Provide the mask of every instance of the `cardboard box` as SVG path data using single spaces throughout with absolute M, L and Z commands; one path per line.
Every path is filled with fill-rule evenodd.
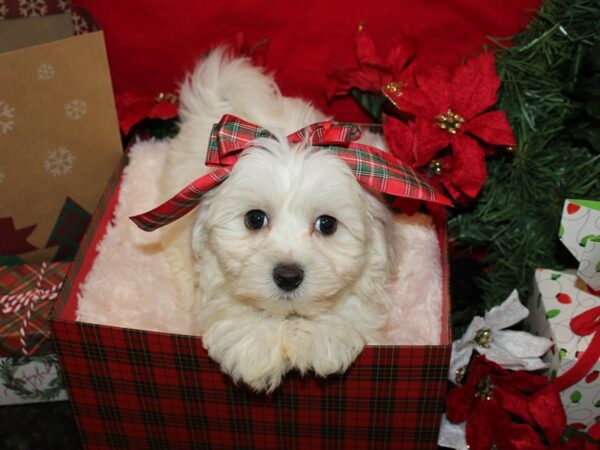
M 66 393 L 57 358 L 52 349 L 48 316 L 70 263 L 38 264 L 44 261 L 64 261 L 74 257 L 81 237 L 89 224 L 91 215 L 113 170 L 122 153 L 103 38 L 101 32 L 73 38 L 70 15 L 58 14 L 45 17 L 34 17 L 0 21 L 0 175 L 0 296 L 2 300 L 0 313 L 0 405 L 67 399 Z M 55 2 L 8 2 L 0 12 L 7 18 L 36 16 L 60 12 Z M 26 261 L 36 264 L 20 264 Z
M 553 341 L 553 346 L 544 359 L 550 364 L 549 373 L 552 378 L 563 374 L 573 367 L 582 353 L 588 349 L 593 335 L 579 336 L 572 331 L 570 322 L 573 317 L 600 305 L 600 297 L 575 274 L 544 269 L 537 269 L 535 276 L 535 291 L 529 303 L 530 315 L 528 321 L 530 330 L 535 334 L 549 338 Z M 570 426 L 586 431 L 600 421 L 600 361 L 597 361 L 594 367 L 576 384 L 560 393 L 567 416 L 567 422 Z
M 57 302 L 52 319 L 53 334 L 81 435 L 88 449 L 111 448 L 209 448 L 213 449 L 258 448 L 264 449 L 377 448 L 435 449 L 446 388 L 451 345 L 449 330 L 449 304 L 444 302 L 441 345 L 367 347 L 345 374 L 321 379 L 311 376 L 301 377 L 294 373 L 287 375 L 279 389 L 270 395 L 259 395 L 234 384 L 207 355 L 200 337 L 169 334 L 83 323 L 76 321 L 78 290 L 94 262 L 98 242 L 102 239 L 117 202 L 122 165 L 108 187 L 84 239 L 70 275 Z M 441 227 L 439 235 L 445 262 L 446 236 Z M 447 265 L 444 265 L 444 298 L 448 300 L 447 285 Z
M 70 263 L 51 263 L 49 264 L 30 264 L 14 266 L 0 266 L 0 357 L 0 405 L 62 400 L 67 399 L 64 381 L 61 375 L 57 357 L 53 352 L 48 316 L 70 267 Z
M 0 149 L 0 255 L 4 264 L 69 260 L 75 256 L 79 242 L 89 223 L 94 209 L 122 151 L 103 37 L 101 32 L 73 37 L 70 15 L 54 15 L 45 17 L 0 21 Z

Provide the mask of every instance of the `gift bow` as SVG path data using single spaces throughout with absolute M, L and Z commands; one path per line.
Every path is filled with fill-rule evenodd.
M 56 298 L 62 286 L 62 282 L 49 289 L 42 289 L 42 286 L 48 266 L 47 262 L 43 262 L 38 275 L 35 288 L 19 294 L 9 294 L 0 296 L 0 304 L 3 308 L 1 313 L 8 314 L 15 314 L 23 308 L 28 308 L 19 331 L 19 338 L 21 345 L 21 349 L 25 357 L 29 355 L 26 345 L 26 331 L 36 303 L 41 300 L 52 300 Z
M 600 305 L 586 311 L 573 318 L 569 324 L 573 332 L 581 336 L 586 336 L 595 333 L 588 347 L 569 370 L 556 378 L 552 382 L 559 391 L 563 391 L 576 383 L 588 374 L 600 357 Z
M 433 188 L 418 174 L 391 155 L 373 147 L 355 142 L 362 134 L 355 125 L 326 121 L 310 125 L 292 134 L 287 138 L 290 143 L 306 142 L 322 151 L 328 151 L 347 163 L 359 182 L 370 189 L 395 196 L 449 205 L 452 203 Z M 130 218 L 137 226 L 146 231 L 152 231 L 176 220 L 189 212 L 200 203 L 202 195 L 226 179 L 245 148 L 250 147 L 252 142 L 260 138 L 275 138 L 273 134 L 266 129 L 231 115 L 225 115 L 218 124 L 214 125 L 210 136 L 206 162 L 206 166 L 221 166 L 217 170 L 198 178 L 169 200 L 150 211 Z

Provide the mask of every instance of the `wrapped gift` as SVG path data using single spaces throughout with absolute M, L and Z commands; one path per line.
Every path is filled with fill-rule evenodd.
M 48 317 L 58 293 L 67 274 L 71 264 L 67 263 L 55 262 L 57 263 L 28 264 L 13 266 L 0 266 L 0 356 L 5 356 L 45 354 L 51 350 L 50 328 Z
M 564 206 L 559 236 L 565 246 L 580 263 L 576 274 L 594 290 L 600 290 L 600 202 L 585 200 L 567 200 Z
M 0 405 L 67 399 L 66 393 L 57 358 L 53 352 L 48 316 L 70 267 L 71 263 L 43 263 L 12 266 L 0 266 L 0 357 Z
M 36 17 L 51 15 L 62 14 L 69 11 L 70 5 L 70 0 L 36 0 L 32 1 L 16 0 L 4 0 L 0 6 L 0 19 L 4 20 L 8 19 Z
M 447 287 L 446 242 L 442 217 L 437 228 L 441 260 L 438 266 L 443 270 L 441 315 L 438 319 L 440 334 L 437 345 L 367 346 L 346 373 L 323 378 L 293 372 L 286 375 L 281 386 L 272 394 L 258 394 L 243 386 L 236 385 L 208 355 L 199 336 L 151 331 L 135 328 L 86 322 L 79 319 L 78 310 L 83 302 L 82 286 L 93 265 L 100 259 L 98 248 L 107 233 L 114 229 L 113 221 L 120 191 L 128 192 L 129 185 L 121 184 L 121 166 L 112 180 L 85 236 L 79 253 L 55 307 L 52 321 L 54 338 L 83 440 L 92 448 L 317 448 L 331 447 L 353 449 L 377 447 L 435 449 L 447 383 L 447 374 L 450 355 L 449 306 Z M 121 207 L 117 212 L 118 218 L 124 213 Z
M 70 15 L 50 15 L 50 16 L 0 21 L 0 158 L 0 253 L 3 263 L 62 261 L 73 259 L 79 242 L 89 223 L 91 215 L 122 152 L 103 38 L 100 32 L 73 37 Z
M 28 357 L 20 357 L 0 358 L 0 405 L 4 405 L 67 400 L 68 396 L 56 354 L 51 353 L 44 355 L 39 355 Z
M 568 424 L 576 428 L 588 431 L 594 438 L 600 438 L 600 366 L 600 362 L 592 354 L 600 349 L 600 341 L 593 342 L 600 314 L 600 298 L 593 290 L 574 274 L 543 269 L 537 269 L 535 276 L 535 292 L 531 299 L 529 307 L 531 312 L 529 322 L 532 331 L 541 336 L 548 337 L 553 341 L 553 346 L 545 358 L 550 364 L 549 372 L 551 377 L 555 378 L 561 392 L 561 398 L 567 414 Z M 564 382 L 565 377 L 570 378 L 570 382 Z M 575 380 L 574 385 L 568 385 Z

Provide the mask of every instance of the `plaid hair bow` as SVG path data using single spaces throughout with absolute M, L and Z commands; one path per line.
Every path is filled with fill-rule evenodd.
M 350 168 L 358 181 L 367 188 L 394 196 L 450 205 L 451 201 L 436 191 L 418 174 L 391 155 L 373 147 L 355 142 L 362 135 L 356 125 L 326 121 L 310 125 L 288 136 L 288 142 L 293 143 L 306 142 L 322 151 L 328 151 L 344 161 Z M 202 195 L 226 179 L 240 156 L 242 151 L 250 146 L 252 142 L 259 138 L 274 138 L 273 134 L 266 129 L 231 115 L 225 115 L 218 124 L 214 125 L 211 132 L 206 160 L 206 166 L 219 166 L 220 168 L 197 179 L 173 197 L 150 211 L 130 218 L 137 226 L 146 231 L 152 231 L 176 220 L 189 212 L 199 204 Z

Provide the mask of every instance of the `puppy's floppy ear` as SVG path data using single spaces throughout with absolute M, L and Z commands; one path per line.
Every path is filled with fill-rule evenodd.
M 397 236 L 394 218 L 394 214 L 379 197 L 365 190 L 364 192 L 368 210 L 368 214 L 373 222 L 373 233 L 382 233 L 385 243 L 389 270 L 391 276 L 395 275 L 397 265 L 399 256 L 397 251 L 399 246 L 397 240 L 400 238 Z
M 210 204 L 212 201 L 212 195 L 207 194 L 203 198 L 201 203 L 197 208 L 196 216 L 194 219 L 194 224 L 191 231 L 191 243 L 193 254 L 195 259 L 198 260 L 203 248 L 205 247 L 208 239 L 208 235 L 206 225 Z

